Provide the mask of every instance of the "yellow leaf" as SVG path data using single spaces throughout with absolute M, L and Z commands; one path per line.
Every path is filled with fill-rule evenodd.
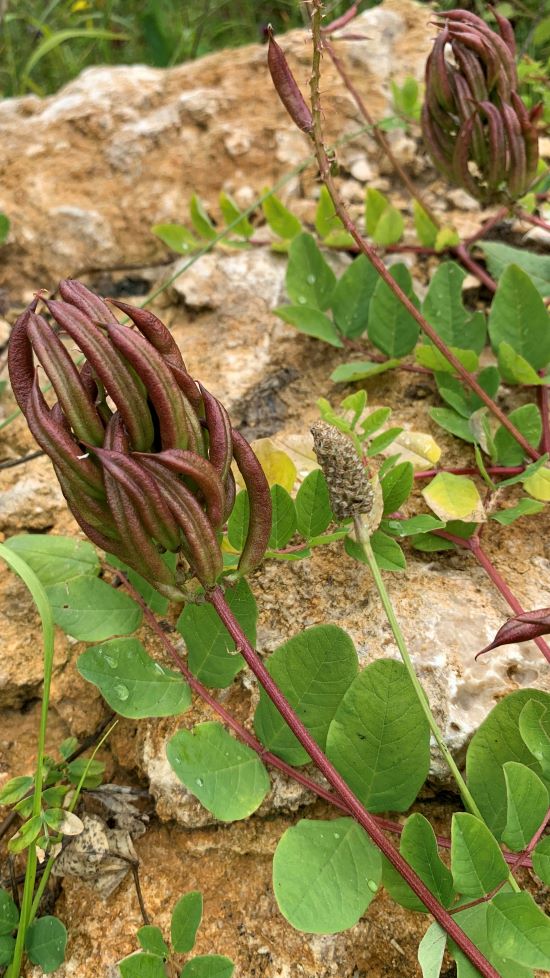
M 437 475 L 422 492 L 424 498 L 427 504 L 437 517 L 445 521 L 457 519 L 466 522 L 482 523 L 486 521 L 486 516 L 483 505 L 476 486 L 472 480 L 466 477 L 444 472 Z
M 390 445 L 384 454 L 391 455 L 400 454 L 400 461 L 410 461 L 415 470 L 421 470 L 437 463 L 441 456 L 441 449 L 433 437 L 427 433 L 416 431 L 403 431 Z
M 278 484 L 290 492 L 296 480 L 297 470 L 293 461 L 285 452 L 281 450 L 271 438 L 262 438 L 251 442 L 251 446 L 261 465 L 270 486 Z M 238 485 L 244 489 L 244 484 L 240 473 L 234 469 L 235 478 Z
M 550 468 L 542 468 L 523 481 L 523 486 L 530 496 L 543 502 L 550 501 Z
M 90 9 L 90 4 L 85 0 L 75 0 L 71 7 L 71 13 L 79 12 Z

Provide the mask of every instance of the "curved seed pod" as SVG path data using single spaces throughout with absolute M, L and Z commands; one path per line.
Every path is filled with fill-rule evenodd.
M 511 93 L 512 104 L 517 116 L 524 142 L 526 165 L 526 174 L 525 189 L 527 189 L 536 176 L 539 156 L 538 132 L 532 121 L 524 104 L 515 91 Z
M 296 82 L 283 52 L 274 39 L 272 28 L 268 26 L 268 65 L 274 86 L 280 99 L 293 122 L 303 132 L 311 134 L 313 130 L 313 122 L 311 112 Z
M 469 88 L 467 82 L 460 74 L 456 73 L 453 79 L 456 93 L 456 101 L 460 111 L 460 119 L 462 124 L 472 117 L 471 145 L 473 158 L 480 168 L 482 168 L 486 158 L 486 150 L 484 140 L 483 127 L 480 119 L 476 111 L 476 106 L 471 97 Z
M 438 170 L 445 175 L 451 183 L 454 179 L 452 164 L 452 159 L 445 152 L 441 145 L 441 131 L 436 129 L 435 125 L 431 117 L 428 104 L 425 102 L 422 108 L 421 117 L 424 141 L 431 157 Z
M 179 388 L 193 407 L 195 411 L 200 412 L 202 405 L 202 401 L 197 383 L 193 379 L 186 370 L 171 366 L 171 370 Z
M 509 21 L 496 10 L 493 6 L 489 5 L 489 9 L 490 9 L 497 22 L 500 33 L 503 40 L 506 44 L 513 58 L 515 59 L 516 51 L 516 43 L 513 29 Z
M 129 564 L 128 556 L 126 549 L 122 543 L 116 540 L 110 539 L 99 530 L 86 521 L 84 516 L 77 506 L 70 505 L 72 515 L 87 537 L 102 550 L 115 556 L 125 563 Z
M 130 566 L 148 579 L 162 582 L 166 584 L 175 584 L 175 579 L 173 574 L 161 558 L 149 535 L 145 531 L 142 521 L 128 497 L 117 481 L 108 471 L 104 469 L 104 480 L 107 497 L 116 527 L 123 541 L 127 541 L 125 545 L 126 556 L 122 559 Z
M 87 316 L 92 322 L 104 324 L 108 322 L 116 322 L 116 318 L 111 310 L 103 300 L 84 285 L 84 284 L 77 280 L 66 279 L 61 281 L 59 285 L 59 292 L 63 300 L 68 303 L 77 308 Z
M 146 309 L 133 306 L 119 300 L 109 299 L 109 303 L 115 306 L 128 316 L 148 341 L 161 355 L 166 363 L 186 371 L 186 367 L 179 349 L 167 327 L 152 313 Z
M 469 193 L 473 196 L 479 198 L 480 196 L 480 190 L 468 168 L 468 164 L 474 124 L 474 117 L 472 116 L 463 123 L 456 139 L 453 161 L 453 168 L 455 180 Z
M 236 485 L 234 476 L 231 470 L 229 470 L 226 481 L 225 486 L 224 522 L 229 518 L 234 506 L 236 495 Z
M 109 450 L 127 453 L 130 451 L 129 442 L 120 413 L 116 412 L 111 418 L 106 428 L 104 443 L 103 447 Z
M 68 303 L 51 300 L 44 300 L 55 320 L 75 341 L 90 363 L 120 412 L 134 447 L 138 451 L 149 449 L 153 443 L 154 433 L 152 420 L 142 391 L 122 356 L 114 349 L 107 336 L 82 312 Z
M 169 450 L 154 454 L 143 454 L 138 456 L 139 461 L 146 465 L 151 462 L 155 468 L 160 464 L 174 473 L 192 478 L 204 496 L 205 507 L 208 518 L 215 529 L 219 529 L 223 522 L 225 498 L 223 484 L 213 465 L 206 459 L 191 452 L 179 450 Z
M 514 199 L 520 196 L 525 192 L 527 186 L 526 173 L 526 153 L 520 125 L 518 118 L 511 106 L 503 103 L 502 108 L 503 123 L 507 138 L 510 160 L 507 178 L 507 187 L 510 194 Z
M 487 87 L 484 73 L 479 61 L 471 51 L 456 43 L 453 49 L 453 53 L 459 67 L 460 71 L 466 82 L 471 95 L 478 101 L 486 100 L 488 97 Z
M 506 158 L 507 154 L 505 133 L 501 114 L 493 104 L 487 101 L 481 101 L 478 108 L 485 116 L 487 120 L 489 139 L 489 148 L 487 174 L 487 182 L 489 190 L 496 190 L 505 178 L 506 174 Z
M 171 551 L 177 550 L 181 541 L 179 528 L 156 483 L 148 471 L 140 466 L 134 457 L 120 452 L 97 448 L 96 453 L 103 467 L 117 482 L 119 486 L 128 496 L 148 533 L 164 548 Z
M 33 385 L 35 373 L 32 346 L 28 337 L 27 329 L 30 316 L 35 312 L 39 299 L 34 299 L 27 308 L 16 320 L 11 330 L 8 351 L 8 366 L 11 386 L 18 405 L 22 412 L 25 412 L 26 404 Z
M 209 445 L 208 456 L 211 463 L 218 472 L 224 483 L 229 471 L 233 455 L 231 434 L 232 430 L 228 414 L 223 405 L 200 384 L 199 384 L 204 406 L 205 418 L 209 439 Z
M 102 533 L 103 537 L 107 540 L 122 543 L 120 536 L 105 500 L 99 501 L 80 491 L 73 478 L 70 469 L 59 461 L 54 467 L 61 489 L 71 512 L 77 510 L 88 523 Z
M 100 500 L 104 499 L 104 490 L 100 472 L 90 459 L 82 456 L 81 449 L 64 427 L 53 418 L 39 388 L 37 374 L 26 405 L 26 416 L 29 427 L 38 444 L 50 457 L 55 464 L 64 465 L 70 469 L 75 487 L 80 486 L 80 491 Z
M 98 445 L 103 441 L 104 427 L 95 407 L 68 352 L 43 317 L 31 314 L 28 321 L 27 332 L 37 357 L 45 370 L 57 396 L 65 416 L 76 436 L 80 441 Z
M 193 413 L 190 405 L 186 405 L 183 394 L 173 382 L 172 374 L 162 357 L 143 336 L 117 323 L 107 325 L 108 336 L 116 348 L 132 366 L 144 384 L 150 401 L 154 407 L 158 420 L 162 447 L 166 449 L 175 448 L 185 449 L 189 441 L 190 426 L 188 422 L 188 414 Z
M 248 533 L 238 566 L 239 571 L 243 573 L 249 573 L 259 565 L 266 551 L 272 526 L 272 505 L 268 482 L 257 458 L 250 446 L 240 433 L 233 431 L 232 435 L 234 459 L 241 473 L 249 495 L 250 513 Z
M 85 361 L 80 371 L 80 376 L 82 383 L 104 424 L 107 425 L 113 413 L 107 403 L 105 390 L 103 385 L 94 373 L 90 363 Z
M 184 536 L 183 548 L 194 574 L 203 585 L 210 586 L 216 582 L 223 570 L 223 558 L 216 534 L 205 513 L 189 489 L 172 473 L 163 467 L 156 467 L 155 476 L 168 504 L 181 528 Z
M 444 56 L 445 47 L 449 39 L 449 31 L 445 26 L 435 40 L 433 48 L 428 58 L 426 66 L 426 81 L 434 91 L 440 105 L 448 111 L 452 111 L 454 104 L 453 94 L 449 83 L 447 63 Z

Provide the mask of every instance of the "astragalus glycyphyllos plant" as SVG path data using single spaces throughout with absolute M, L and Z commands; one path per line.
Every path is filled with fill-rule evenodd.
M 262 469 L 244 439 L 233 429 L 223 405 L 188 374 L 183 359 L 167 328 L 151 313 L 117 301 L 112 304 L 130 316 L 135 329 L 121 326 L 107 304 L 77 281 L 60 282 L 61 300 L 42 300 L 53 320 L 52 324 L 36 312 L 37 301 L 15 322 L 9 348 L 9 368 L 13 392 L 38 444 L 51 457 L 62 491 L 77 522 L 92 541 L 142 574 L 157 590 L 176 600 L 183 600 L 185 579 L 194 576 L 205 586 L 214 585 L 222 573 L 223 560 L 217 534 L 232 509 L 236 487 L 230 463 L 234 460 L 249 490 L 250 508 L 249 531 L 238 569 L 243 573 L 253 570 L 265 553 L 271 525 L 269 491 Z M 40 389 L 33 353 L 46 372 L 58 401 L 49 409 Z M 69 336 L 86 357 L 79 371 L 59 337 L 59 331 Z M 162 560 L 161 552 L 178 554 L 175 570 Z
M 281 912 L 298 929 L 326 934 L 350 927 L 361 917 L 382 882 L 403 905 L 429 910 L 436 922 L 420 953 L 442 957 L 447 937 L 456 960 L 470 962 L 485 978 L 509 977 L 501 968 L 497 936 L 504 927 L 511 957 L 525 978 L 530 964 L 550 963 L 550 924 L 527 893 L 521 893 L 507 862 L 520 863 L 539 828 L 519 817 L 510 827 L 509 839 L 517 856 L 506 857 L 499 846 L 502 824 L 492 824 L 491 806 L 473 796 L 445 746 L 416 676 L 396 620 L 390 618 L 403 663 L 386 658 L 359 671 L 357 654 L 347 634 L 332 625 L 314 626 L 286 641 L 264 665 L 254 648 L 256 609 L 242 574 L 260 560 L 260 550 L 281 528 L 280 493 L 271 534 L 266 513 L 256 514 L 251 499 L 264 478 L 252 452 L 236 435 L 230 439 L 247 488 L 241 522 L 242 554 L 255 553 L 249 562 L 230 558 L 228 571 L 216 568 L 225 520 L 234 518 L 225 496 L 223 516 L 201 540 L 200 560 L 188 540 L 190 521 L 181 517 L 179 546 L 188 565 L 185 592 L 173 581 L 185 606 L 177 625 L 189 649 L 188 663 L 181 658 L 147 606 L 172 596 L 148 559 L 168 542 L 156 525 L 140 505 L 136 485 L 155 501 L 149 482 L 138 475 L 133 462 L 153 473 L 169 513 L 176 517 L 189 493 L 207 519 L 210 499 L 194 468 L 174 472 L 177 490 L 165 489 L 165 458 L 185 458 L 193 430 L 192 453 L 214 465 L 215 426 L 209 425 L 204 389 L 187 379 L 182 402 L 180 366 L 172 367 L 160 394 L 158 377 L 148 365 L 156 363 L 161 341 L 164 361 L 176 355 L 157 319 L 149 335 L 106 318 L 104 303 L 78 283 L 63 284 L 64 301 L 46 303 L 55 322 L 76 341 L 88 363 L 79 372 L 57 337 L 46 350 L 39 340 L 51 326 L 31 308 L 18 321 L 10 354 L 12 381 L 22 409 L 61 476 L 80 524 L 96 543 L 97 530 L 82 513 L 82 504 L 95 516 L 97 504 L 106 515 L 112 480 L 122 515 L 150 545 L 141 551 L 125 546 L 133 562 L 119 576 L 137 603 L 123 608 L 112 600 L 84 623 L 73 612 L 92 602 L 98 566 L 47 592 L 59 624 L 77 639 L 100 642 L 80 656 L 79 671 L 101 689 L 108 703 L 124 716 L 167 716 L 185 712 L 194 690 L 238 737 L 235 741 L 218 722 L 208 722 L 177 732 L 167 744 L 168 759 L 178 777 L 215 817 L 225 821 L 246 817 L 259 807 L 270 787 L 266 764 L 279 769 L 333 804 L 344 816 L 336 820 L 302 821 L 283 835 L 274 860 L 274 890 Z M 379 491 L 367 481 L 355 439 L 325 423 L 315 431 L 319 460 L 326 470 L 337 526 L 349 533 L 351 520 L 386 607 L 387 597 L 369 540 L 382 512 L 369 524 Z M 383 832 L 397 827 L 375 813 L 408 810 L 428 774 L 430 731 L 435 736 L 457 780 L 467 811 L 454 816 L 450 873 L 437 853 L 437 841 L 428 822 L 418 815 L 408 820 L 398 852 Z M 252 735 L 209 691 L 227 686 L 245 661 L 259 681 L 261 689 Z M 547 790 L 541 765 L 529 752 L 536 744 L 528 729 L 518 749 L 511 811 L 518 810 L 516 785 L 533 776 L 538 792 L 536 818 Z M 154 662 L 137 639 L 124 637 L 139 627 L 142 612 L 169 652 L 179 674 Z M 59 401 L 49 409 L 37 396 L 34 355 L 47 369 Z M 308 506 L 310 525 L 317 506 L 326 507 L 327 486 L 317 477 Z M 526 966 L 513 929 L 520 914 L 521 943 L 527 930 L 537 935 Z M 546 709 L 545 694 L 522 690 L 518 707 Z M 175 425 L 183 405 L 192 404 L 199 429 Z M 333 790 L 329 792 L 300 770 L 311 759 Z M 471 766 L 471 781 L 483 784 L 478 750 Z M 104 446 L 108 432 L 115 424 L 119 447 Z M 538 739 L 536 746 L 544 761 L 550 745 Z M 119 376 L 132 380 L 126 401 Z M 140 313 L 125 305 L 123 310 L 135 324 Z M 121 536 L 118 511 L 109 532 Z M 112 538 L 102 535 L 102 547 L 109 556 Z M 480 923 L 491 928 L 491 940 L 479 934 Z M 177 431 L 186 447 L 173 443 Z

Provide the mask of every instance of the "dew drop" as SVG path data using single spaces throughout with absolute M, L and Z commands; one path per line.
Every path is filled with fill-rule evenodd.
M 334 838 L 337 839 L 341 838 L 340 837 L 340 834 L 335 832 L 334 834 Z
M 377 883 L 373 880 L 368 880 L 367 883 L 368 887 L 372 892 L 376 892 L 378 888 L 378 887 Z
M 113 669 L 117 667 L 117 661 L 112 656 L 106 655 L 104 653 L 104 660 L 109 667 Z
M 300 295 L 299 297 L 298 295 L 298 300 L 299 304 L 307 304 L 307 298 L 304 296 Z
M 308 274 L 306 278 L 307 283 L 311 285 L 315 284 L 316 280 L 316 276 L 312 274 Z
M 129 690 L 124 684 L 118 684 L 114 687 L 114 691 L 118 698 L 123 701 L 127 700 L 129 696 Z
M 196 778 L 196 784 L 198 787 L 202 787 L 204 786 L 204 782 L 202 778 Z

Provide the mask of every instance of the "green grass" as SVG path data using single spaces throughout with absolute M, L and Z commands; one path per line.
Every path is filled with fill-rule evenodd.
M 266 24 L 271 22 L 278 33 L 303 24 L 303 14 L 298 0 L 272 0 L 268 2 L 253 0 L 49 0 L 0 0 L 0 94 L 4 97 L 32 92 L 41 95 L 51 94 L 89 65 L 142 63 L 165 68 L 215 50 L 262 40 Z M 346 2 L 326 3 L 331 16 L 338 16 L 347 6 Z

